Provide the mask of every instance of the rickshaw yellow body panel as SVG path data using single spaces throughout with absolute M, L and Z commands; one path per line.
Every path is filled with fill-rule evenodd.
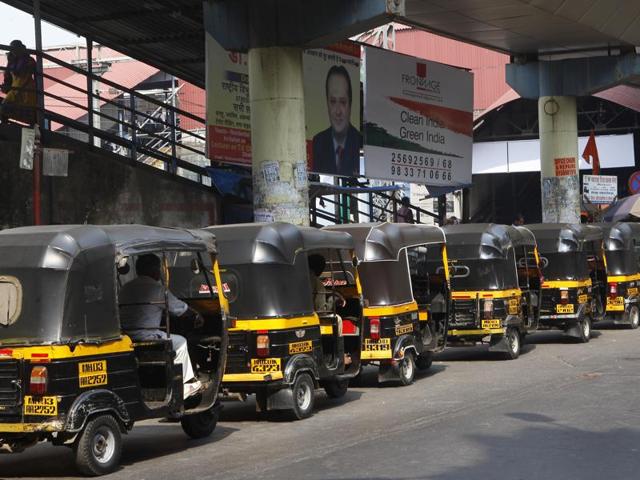
M 506 328 L 485 328 L 481 329 L 461 330 L 450 330 L 449 334 L 453 336 L 464 336 L 477 335 L 482 336 L 496 334 L 503 334 L 506 332 Z
M 544 281 L 541 288 L 574 288 L 587 287 L 592 286 L 592 282 L 590 278 L 585 280 L 560 280 Z
M 637 273 L 632 275 L 628 275 L 608 276 L 606 280 L 610 283 L 615 282 L 627 282 L 640 280 L 640 273 Z
M 225 382 L 260 382 L 280 380 L 283 379 L 283 375 L 282 371 L 277 371 L 266 374 L 264 373 L 247 373 L 225 374 L 222 381 Z
M 235 327 L 229 329 L 229 331 L 246 331 L 269 330 L 280 330 L 305 327 L 321 324 L 319 318 L 316 314 L 307 316 L 287 318 L 250 319 L 239 319 L 235 321 Z
M 477 298 L 484 299 L 491 299 L 495 298 L 498 299 L 511 297 L 516 296 L 521 296 L 521 289 L 509 289 L 507 290 L 497 290 L 475 291 L 456 291 L 451 294 L 453 300 L 460 299 L 473 299 Z
M 128 336 L 124 335 L 122 338 L 101 344 L 78 344 L 73 350 L 67 345 L 27 346 L 29 347 L 7 347 L 2 350 L 11 352 L 10 358 L 28 360 L 43 363 L 53 359 L 64 359 L 103 355 L 133 351 L 133 344 L 131 340 Z
M 420 322 L 424 322 L 428 321 L 428 312 L 426 311 L 420 311 L 419 314 L 419 320 Z
M 404 304 L 389 306 L 383 306 L 365 307 L 363 310 L 363 315 L 366 317 L 371 317 L 390 316 L 403 314 L 413 312 L 418 310 L 418 306 L 415 301 Z

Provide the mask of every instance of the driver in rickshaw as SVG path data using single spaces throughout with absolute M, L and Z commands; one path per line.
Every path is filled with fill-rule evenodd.
M 134 341 L 153 341 L 167 338 L 167 333 L 160 328 L 166 301 L 166 306 L 170 314 L 177 317 L 192 318 L 195 314 L 194 327 L 202 326 L 203 320 L 199 313 L 191 310 L 187 304 L 176 297 L 161 282 L 161 259 L 154 254 L 146 254 L 138 257 L 135 265 L 137 277 L 122 286 L 119 296 L 121 325 L 126 334 Z M 196 379 L 189 355 L 187 342 L 184 336 L 171 333 L 169 337 L 172 342 L 172 347 L 176 354 L 175 363 L 182 365 L 185 399 L 197 393 L 202 387 L 201 382 Z

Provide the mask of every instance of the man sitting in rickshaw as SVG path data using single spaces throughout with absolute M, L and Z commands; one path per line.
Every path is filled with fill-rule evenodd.
M 159 257 L 153 254 L 146 254 L 138 257 L 135 265 L 137 277 L 127 283 L 121 288 L 119 296 L 121 325 L 126 334 L 130 336 L 133 341 L 149 341 L 167 339 L 167 333 L 160 328 L 165 305 L 171 315 L 178 317 L 185 317 L 188 312 L 195 313 L 196 317 L 194 324 L 196 328 L 204 322 L 198 313 L 191 310 L 187 304 L 176 297 L 160 282 L 161 276 L 161 262 Z M 187 341 L 183 336 L 170 333 L 169 337 L 176 355 L 175 362 L 182 366 L 185 399 L 200 391 L 201 383 L 196 379 L 189 355 Z

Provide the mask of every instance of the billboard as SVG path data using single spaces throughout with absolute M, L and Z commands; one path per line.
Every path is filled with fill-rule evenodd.
M 360 132 L 360 68 L 361 46 L 355 43 L 346 41 L 324 49 L 305 50 L 303 58 L 304 68 L 304 79 L 308 168 L 312 172 L 331 175 L 358 176 L 360 172 L 360 151 L 362 144 L 362 136 Z
M 336 175 L 354 175 L 359 173 L 362 138 L 360 131 L 360 45 L 346 41 L 324 49 L 306 50 L 303 55 L 306 136 L 308 171 Z M 216 66 L 207 70 L 207 155 L 209 159 L 225 163 L 251 165 L 251 139 L 249 83 L 247 55 L 224 50 L 210 35 L 206 35 L 207 64 Z
M 473 133 L 473 77 L 470 72 L 446 65 L 371 47 L 365 47 L 365 84 L 364 135 L 365 177 L 417 183 L 435 186 L 460 186 L 471 184 Z

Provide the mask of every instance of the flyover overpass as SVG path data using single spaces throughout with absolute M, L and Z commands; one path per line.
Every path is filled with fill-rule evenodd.
M 620 0 L 308 0 L 184 0 L 180 2 L 159 0 L 141 2 L 84 0 L 2 0 L 8 4 L 30 13 L 39 10 L 43 19 L 130 55 L 201 86 L 207 69 L 204 48 L 206 34 L 212 35 L 226 49 L 249 52 L 254 169 L 258 170 L 264 160 L 277 158 L 286 171 L 303 155 L 304 132 L 298 128 L 304 124 L 301 49 L 310 46 L 323 46 L 393 20 L 409 24 L 454 38 L 512 54 L 512 64 L 507 67 L 507 81 L 521 96 L 539 99 L 544 221 L 577 221 L 579 217 L 579 182 L 577 174 L 556 176 L 554 161 L 572 159 L 577 163 L 577 133 L 575 97 L 590 94 L 621 83 L 640 87 L 640 57 L 636 52 L 640 42 L 640 2 Z M 263 203 L 254 207 L 277 213 L 274 218 L 307 219 L 306 194 L 296 195 L 289 202 L 270 198 L 270 192 L 257 186 L 257 194 Z

